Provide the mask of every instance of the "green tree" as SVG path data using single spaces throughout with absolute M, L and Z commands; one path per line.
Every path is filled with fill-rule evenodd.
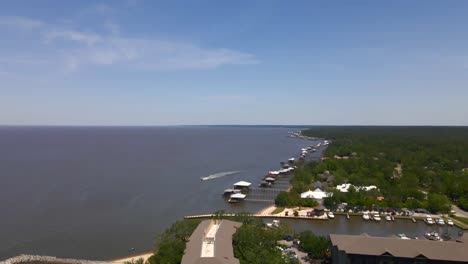
M 447 197 L 444 195 L 433 193 L 429 193 L 428 196 L 428 210 L 434 213 L 440 212 L 443 213 L 448 213 L 450 210 L 450 203 Z
M 320 259 L 325 259 L 330 249 L 330 242 L 326 237 L 322 236 L 318 236 L 313 233 L 314 232 L 309 231 L 305 231 L 301 233 L 300 232 L 299 239 L 301 242 L 301 248 L 315 258 Z

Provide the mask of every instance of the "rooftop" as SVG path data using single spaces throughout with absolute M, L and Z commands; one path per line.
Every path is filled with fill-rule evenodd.
M 413 258 L 420 257 L 435 260 L 468 262 L 468 246 L 466 243 L 450 242 L 438 242 L 426 240 L 403 240 L 399 238 L 376 237 L 362 236 L 329 234 L 333 246 L 336 246 L 340 251 L 344 251 L 348 254 L 367 255 L 375 256 L 388 255 L 404 258 Z
M 241 223 L 225 220 L 220 221 L 208 220 L 203 220 L 192 234 L 186 246 L 185 253 L 182 259 L 182 264 L 239 264 L 239 260 L 234 257 L 232 243 L 232 236 L 236 231 L 237 228 L 241 226 Z
M 239 182 L 233 184 L 234 186 L 247 187 L 248 187 L 252 184 L 249 182 L 243 181 L 239 181 Z

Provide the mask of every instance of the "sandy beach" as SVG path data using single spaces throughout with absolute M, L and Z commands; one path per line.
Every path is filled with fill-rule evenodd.
M 126 263 L 124 262 L 139 260 L 137 259 L 143 258 L 143 259 L 145 263 L 147 259 L 155 253 L 151 252 L 148 252 L 139 255 L 131 256 L 119 259 L 113 260 L 112 261 L 112 262 L 117 263 Z

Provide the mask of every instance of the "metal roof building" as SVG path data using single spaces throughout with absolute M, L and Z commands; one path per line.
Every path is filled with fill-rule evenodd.
M 242 224 L 240 223 L 227 220 L 203 220 L 192 234 L 186 245 L 185 253 L 180 264 L 239 264 L 239 260 L 234 257 L 232 242 L 232 236 Z
M 468 244 L 459 242 L 445 242 L 431 241 L 422 239 L 418 240 L 413 239 L 409 240 L 404 240 L 399 238 L 377 237 L 346 235 L 339 235 L 331 234 L 330 237 L 332 244 L 332 255 L 333 263 L 415 263 L 415 259 L 420 263 L 468 263 Z

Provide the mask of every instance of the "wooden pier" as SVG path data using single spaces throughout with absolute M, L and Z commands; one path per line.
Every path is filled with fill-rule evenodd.
M 293 219 L 297 219 L 318 220 L 328 220 L 328 218 L 311 217 L 305 216 L 293 216 L 295 215 L 288 216 L 280 215 L 260 214 L 250 214 L 249 217 L 264 218 L 272 218 Z M 238 215 L 234 214 L 224 214 L 220 215 L 214 214 L 200 214 L 202 215 L 198 215 L 184 216 L 184 219 L 201 219 L 217 217 L 234 217 Z

